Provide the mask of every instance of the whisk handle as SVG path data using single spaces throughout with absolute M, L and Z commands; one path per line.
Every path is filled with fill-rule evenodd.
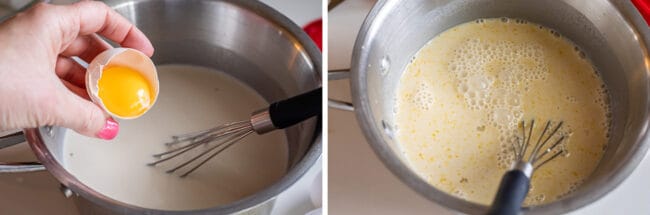
M 507 172 L 503 177 L 500 184 L 498 191 L 489 211 L 487 215 L 515 215 L 520 214 L 521 206 L 528 192 L 529 188 L 529 177 L 522 170 L 515 169 Z
M 320 114 L 322 109 L 322 88 L 318 88 L 311 91 L 271 104 L 268 109 L 271 120 L 274 126 L 279 129 L 283 129 L 303 121 L 309 118 Z

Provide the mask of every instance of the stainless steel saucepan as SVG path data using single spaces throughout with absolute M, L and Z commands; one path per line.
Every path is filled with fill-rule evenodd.
M 525 212 L 532 214 L 557 214 L 575 210 L 599 199 L 618 186 L 635 168 L 644 156 L 648 148 L 648 111 L 650 60 L 648 45 L 650 41 L 650 30 L 637 10 L 628 0 L 530 0 L 412 0 L 408 1 L 380 0 L 369 13 L 358 35 L 354 49 L 351 67 L 350 78 L 354 108 L 339 102 L 329 102 L 332 107 L 353 109 L 369 143 L 385 165 L 407 185 L 431 201 L 460 212 L 472 214 L 485 214 L 488 206 L 466 201 L 444 192 L 429 184 L 410 168 L 393 138 L 394 126 L 394 99 L 397 85 L 404 69 L 416 52 L 436 35 L 454 26 L 480 18 L 495 18 L 502 17 L 521 18 L 553 28 L 577 44 L 592 60 L 609 88 L 613 115 L 611 137 L 606 151 L 596 170 L 577 191 L 557 201 L 542 205 L 524 208 Z M 345 72 L 330 73 L 330 78 L 338 79 L 347 76 Z
M 153 58 L 154 64 L 185 64 L 203 66 L 223 71 L 245 83 L 269 101 L 277 101 L 321 86 L 321 53 L 308 36 L 296 25 L 287 18 L 271 8 L 257 1 L 217 0 L 110 0 L 105 2 L 130 20 L 148 36 L 156 50 Z M 260 214 L 269 214 L 275 197 L 294 183 L 310 168 L 321 155 L 321 133 L 315 118 L 286 129 L 289 153 L 287 160 L 289 168 L 280 181 L 253 195 L 227 205 L 192 211 L 166 211 L 134 206 L 109 198 L 94 190 L 75 178 L 62 164 L 65 128 L 57 127 L 45 127 L 25 130 L 26 137 L 36 156 L 49 172 L 74 194 L 82 214 L 229 214 L 233 213 Z M 5 166 L 0 166 L 0 170 L 38 170 L 39 166 Z M 17 135 L 4 140 L 19 139 Z

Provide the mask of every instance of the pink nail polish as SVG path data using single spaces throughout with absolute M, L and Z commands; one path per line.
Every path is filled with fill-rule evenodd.
M 97 133 L 97 137 L 106 140 L 110 140 L 114 139 L 117 135 L 119 130 L 119 125 L 116 121 L 111 118 L 108 118 L 105 123 L 104 127 Z

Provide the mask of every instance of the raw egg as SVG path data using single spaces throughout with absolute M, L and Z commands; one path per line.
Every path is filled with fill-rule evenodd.
M 89 64 L 86 76 L 87 91 L 92 101 L 97 104 L 112 116 L 123 119 L 133 119 L 143 115 L 152 107 L 157 98 L 159 90 L 159 86 L 157 74 L 155 66 L 149 57 L 136 50 L 127 48 L 116 48 L 105 51 L 100 54 Z

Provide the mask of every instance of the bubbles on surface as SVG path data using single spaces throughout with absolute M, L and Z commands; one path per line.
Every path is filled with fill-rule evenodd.
M 542 194 L 534 195 L 530 195 L 530 192 L 529 195 L 526 196 L 524 200 L 524 205 L 538 205 L 543 203 L 546 199 L 546 195 Z
M 502 170 L 506 170 L 510 169 L 515 161 L 515 155 L 514 150 L 516 149 L 512 146 L 518 141 L 518 136 L 516 135 L 516 131 L 510 129 L 507 133 L 502 133 L 499 139 L 499 150 L 497 154 L 497 167 Z
M 488 117 L 488 123 L 498 129 L 502 133 L 516 125 L 523 115 L 521 104 L 522 100 L 520 90 L 523 85 L 525 90 L 531 81 L 544 80 L 549 72 L 546 65 L 542 45 L 535 43 L 517 43 L 509 41 L 491 41 L 475 38 L 471 38 L 464 41 L 453 53 L 452 61 L 448 65 L 448 70 L 458 79 L 457 89 L 464 99 L 468 107 L 473 110 L 479 110 L 491 113 Z M 513 24 L 527 24 L 526 20 L 515 19 Z M 511 19 L 501 17 L 500 22 L 510 23 Z M 501 160 L 507 160 L 504 155 Z
M 521 19 L 515 19 L 515 23 L 520 24 L 524 24 L 527 22 L 525 20 Z
M 572 182 L 569 186 L 569 187 L 566 192 L 565 192 L 561 194 L 556 197 L 558 199 L 563 198 L 571 194 L 577 190 L 579 186 L 583 184 L 584 182 L 584 180 L 577 180 L 579 181 Z
M 585 59 L 586 58 L 586 54 L 582 51 L 580 51 L 578 55 L 579 55 L 580 58 Z
M 558 57 L 556 46 L 563 39 L 559 32 L 537 25 L 521 26 L 529 22 L 519 19 L 495 19 L 475 20 L 469 24 L 479 28 L 491 28 L 501 35 L 493 37 L 473 36 L 475 32 L 458 31 L 462 36 L 448 37 L 449 42 L 431 41 L 437 46 L 422 49 L 420 58 L 413 61 L 413 75 L 404 89 L 404 101 L 410 101 L 406 120 L 414 121 L 416 126 L 425 127 L 427 131 L 417 138 L 412 135 L 418 127 L 404 127 L 403 141 L 415 145 L 411 149 L 414 157 L 421 152 L 440 155 L 435 157 L 416 158 L 426 174 L 445 172 L 449 170 L 458 170 L 458 176 L 439 181 L 437 176 L 430 183 L 455 196 L 472 200 L 485 200 L 484 181 L 476 180 L 489 173 L 490 179 L 513 167 L 516 157 L 516 143 L 522 138 L 519 124 L 521 120 L 537 116 L 535 135 L 540 133 L 548 117 L 556 117 L 567 121 L 559 133 L 568 137 L 574 135 L 574 130 L 567 124 L 576 122 L 572 114 L 583 103 L 587 104 L 590 111 L 594 102 L 607 105 L 609 97 L 598 98 L 593 90 L 583 94 L 580 90 L 600 86 L 587 81 L 581 89 L 578 85 L 561 84 L 576 77 L 599 78 L 599 74 L 584 67 L 579 56 L 581 50 L 573 44 L 564 44 L 559 52 L 568 54 L 571 59 L 566 59 L 580 67 L 573 68 L 557 65 L 566 55 Z M 584 176 L 585 172 L 573 173 L 566 180 L 556 172 L 540 171 L 535 182 L 537 188 L 526 201 L 530 205 L 541 204 L 555 200 L 559 194 L 569 188 L 567 184 Z M 557 153 L 562 153 L 555 159 L 563 162 L 549 162 L 545 168 L 554 168 L 564 173 L 563 165 L 568 161 L 582 160 L 585 156 L 582 138 L 584 123 L 577 123 L 573 143 L 566 140 L 556 148 L 547 152 L 543 158 L 547 158 Z M 528 30 L 544 40 L 519 40 Z M 462 175 L 470 180 L 463 182 L 460 175 L 465 170 L 474 173 Z M 539 178 L 548 179 L 554 184 L 539 182 Z M 553 92 L 554 97 L 550 98 L 543 91 Z M 549 144 L 554 144 L 558 137 L 552 137 Z M 420 144 L 429 140 L 434 140 L 428 145 Z M 511 41 L 508 34 L 515 30 Z M 606 124 L 598 119 L 596 125 Z M 548 86 L 559 82 L 559 87 Z M 557 94 L 558 89 L 569 89 Z M 433 59 L 430 63 L 422 59 Z M 599 151 L 602 143 L 596 146 Z M 576 93 L 573 88 L 580 88 Z M 535 189 L 531 184 L 531 191 Z
M 433 94 L 433 90 L 431 90 L 431 86 L 425 81 L 420 81 L 420 82 L 412 98 L 412 102 L 420 109 L 425 111 L 430 110 L 433 106 L 435 102 L 435 99 Z
M 498 127 L 505 126 L 503 125 L 508 125 L 508 123 L 512 121 L 513 117 L 514 118 L 509 110 L 501 108 L 500 108 L 492 111 L 492 122 Z

